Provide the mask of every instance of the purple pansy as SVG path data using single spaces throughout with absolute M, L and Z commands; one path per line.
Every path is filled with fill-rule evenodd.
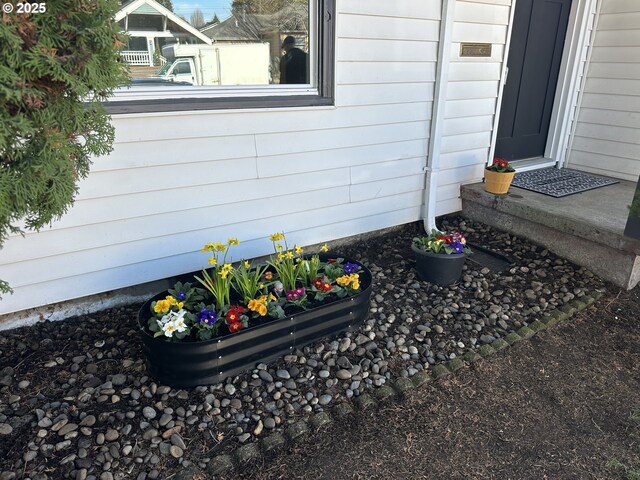
M 217 313 L 213 310 L 204 308 L 197 314 L 197 318 L 200 323 L 206 323 L 207 325 L 211 325 L 217 321 Z
M 354 263 L 346 262 L 343 266 L 343 270 L 344 270 L 346 274 L 350 275 L 356 273 L 359 269 L 359 265 Z
M 463 251 L 464 245 L 460 242 L 454 242 L 449 245 L 450 249 L 451 247 L 455 252 L 456 253 L 462 253 Z
M 177 300 L 181 301 L 185 300 L 187 295 L 183 292 L 182 291 L 177 293 Z

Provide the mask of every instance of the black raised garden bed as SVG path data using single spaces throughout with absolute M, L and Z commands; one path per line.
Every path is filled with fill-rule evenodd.
M 169 342 L 160 338 L 154 338 L 147 327 L 152 302 L 164 298 L 169 292 L 161 292 L 143 304 L 138 314 L 138 325 L 142 332 L 143 350 L 150 374 L 160 382 L 175 387 L 190 387 L 218 383 L 247 369 L 253 368 L 257 363 L 270 361 L 324 337 L 332 337 L 342 332 L 353 329 L 364 322 L 369 313 L 372 277 L 369 270 L 353 259 L 342 257 L 347 261 L 361 265 L 360 279 L 361 291 L 353 296 L 324 303 L 319 306 L 288 315 L 283 319 L 273 320 L 248 328 L 237 333 L 220 336 L 207 341 L 187 342 Z

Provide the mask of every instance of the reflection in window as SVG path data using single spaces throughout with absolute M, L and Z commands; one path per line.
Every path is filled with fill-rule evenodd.
M 317 60 L 317 45 L 311 44 L 310 38 L 315 38 L 310 31 L 310 6 L 314 0 L 228 0 L 223 8 L 218 0 L 133 0 L 123 2 L 116 16 L 120 26 L 129 36 L 128 46 L 122 53 L 122 57 L 130 66 L 131 78 L 138 79 L 152 77 L 161 85 L 176 82 L 183 84 L 232 86 L 239 85 L 302 84 L 315 86 L 313 62 Z

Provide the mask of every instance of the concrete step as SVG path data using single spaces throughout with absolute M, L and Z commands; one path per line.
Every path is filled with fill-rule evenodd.
M 462 186 L 461 193 L 464 216 L 525 238 L 543 246 L 560 256 L 589 269 L 599 276 L 623 288 L 632 289 L 640 280 L 640 241 L 623 235 L 628 209 L 635 191 L 635 184 L 631 182 L 621 182 L 619 184 L 601 188 L 562 198 L 555 198 L 513 187 L 508 195 L 498 196 L 485 192 L 483 183 Z

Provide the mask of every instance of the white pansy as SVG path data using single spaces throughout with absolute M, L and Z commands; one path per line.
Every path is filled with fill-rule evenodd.
M 176 331 L 176 327 L 174 323 L 175 322 L 169 321 L 162 328 L 163 332 L 166 337 L 172 337 L 174 331 Z
M 176 331 L 180 333 L 184 332 L 187 328 L 187 327 L 182 318 L 179 318 L 174 321 L 174 323 Z
M 276 281 L 273 288 L 277 293 L 281 293 L 284 289 L 284 288 L 283 284 L 279 281 Z

